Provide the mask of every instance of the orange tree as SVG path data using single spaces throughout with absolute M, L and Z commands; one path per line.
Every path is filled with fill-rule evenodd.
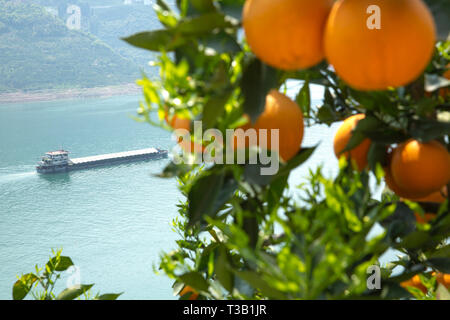
M 173 119 L 184 119 L 182 128 L 191 130 L 192 145 L 202 145 L 189 159 L 198 159 L 200 150 L 237 150 L 222 141 L 198 139 L 192 122 L 201 120 L 203 132 L 214 127 L 225 136 L 228 128 L 280 129 L 280 168 L 274 175 L 261 175 L 264 163 L 224 164 L 220 162 L 172 161 L 159 177 L 177 177 L 180 190 L 187 199 L 179 204 L 179 215 L 172 224 L 180 236 L 173 251 L 162 255 L 157 269 L 174 279 L 174 293 L 185 299 L 299 299 L 400 298 L 441 299 L 450 297 L 443 279 L 450 271 L 448 187 L 450 176 L 449 136 L 450 130 L 448 81 L 445 77 L 450 59 L 449 25 L 446 15 L 450 10 L 448 1 L 397 0 L 316 0 L 177 0 L 174 8 L 161 0 L 156 2 L 154 9 L 162 25 L 161 29 L 131 35 L 123 40 L 137 47 L 157 52 L 152 65 L 159 70 L 159 77 L 139 79 L 145 98 L 139 108 L 140 119 L 170 130 L 176 129 Z M 315 152 L 316 146 L 302 146 L 303 132 L 317 124 L 332 124 L 350 117 L 335 137 L 335 154 L 340 157 L 338 172 L 333 178 L 324 176 L 320 167 L 312 169 L 296 189 L 288 184 L 289 175 Z M 312 84 L 324 87 L 324 97 L 319 107 L 311 104 L 310 88 Z M 294 82 L 302 84 L 293 100 L 285 95 L 288 85 Z M 399 253 L 397 259 L 381 264 L 380 259 L 390 249 Z M 375 197 L 375 187 L 383 187 L 385 179 L 388 186 L 380 199 Z

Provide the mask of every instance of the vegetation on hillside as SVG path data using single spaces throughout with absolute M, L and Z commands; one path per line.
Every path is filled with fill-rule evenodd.
M 122 41 L 121 38 L 148 28 L 159 28 L 160 24 L 154 12 L 150 6 L 134 6 L 120 5 L 107 8 L 92 9 L 91 32 L 104 41 L 123 56 L 131 59 L 147 71 L 151 70 L 147 63 L 155 58 L 153 53 L 129 46 L 126 42 Z
M 123 57 L 115 52 L 112 48 L 96 37 L 84 32 L 67 29 L 63 21 L 49 14 L 40 6 L 27 3 L 23 4 L 11 1 L 1 0 L 0 21 L 0 91 L 34 90 L 56 88 L 90 87 L 135 82 L 135 78 L 139 75 L 139 66 L 129 59 Z

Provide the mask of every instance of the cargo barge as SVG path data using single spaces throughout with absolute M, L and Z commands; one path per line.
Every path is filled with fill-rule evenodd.
M 155 148 L 144 149 L 124 152 L 78 158 L 70 159 L 69 156 L 69 152 L 65 150 L 61 150 L 49 152 L 46 153 L 36 167 L 37 172 L 43 174 L 63 172 L 85 169 L 102 166 L 106 166 L 133 162 L 149 160 L 154 160 L 166 158 L 168 157 L 168 151 Z

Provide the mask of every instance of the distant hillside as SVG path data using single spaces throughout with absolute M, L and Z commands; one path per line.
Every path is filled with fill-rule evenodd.
M 145 0 L 129 0 L 127 5 L 124 0 L 32 0 L 55 11 L 61 19 L 66 20 L 69 15 L 66 9 L 71 5 L 77 5 L 81 10 L 81 29 L 96 36 L 106 43 L 123 56 L 131 59 L 148 72 L 151 71 L 147 64 L 153 57 L 151 52 L 139 49 L 131 46 L 121 40 L 121 38 L 141 31 L 162 28 L 149 1 Z M 175 8 L 175 0 L 166 0 L 166 3 Z
M 121 38 L 139 32 L 147 30 L 157 29 L 162 28 L 151 6 L 137 5 L 120 5 L 108 7 L 92 7 L 91 32 L 107 43 L 113 48 L 117 50 L 122 55 L 130 58 L 144 68 L 153 56 L 151 52 L 133 47 L 120 39 Z
M 82 31 L 69 30 L 61 19 L 47 12 L 43 7 L 17 0 L 0 0 L 0 91 L 30 90 L 56 88 L 91 87 L 133 82 L 140 74 L 138 64 L 120 55 L 99 38 Z

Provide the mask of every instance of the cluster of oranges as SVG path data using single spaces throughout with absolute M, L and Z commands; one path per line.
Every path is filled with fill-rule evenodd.
M 378 90 L 405 85 L 413 81 L 424 71 L 432 56 L 436 38 L 435 23 L 429 10 L 422 0 L 340 0 L 336 1 L 330 0 L 246 0 L 243 13 L 243 25 L 248 43 L 253 52 L 264 62 L 274 67 L 285 70 L 294 70 L 312 67 L 326 58 L 340 77 L 352 87 L 362 90 Z
M 388 162 L 385 168 L 385 181 L 388 187 L 396 194 L 402 198 L 418 202 L 428 202 L 443 203 L 447 196 L 447 185 L 450 180 L 450 155 L 445 146 L 438 141 L 422 142 L 412 139 L 410 139 L 398 145 L 391 150 L 387 150 L 386 155 Z M 358 121 L 364 119 L 365 114 L 358 114 L 347 118 L 338 130 L 334 139 L 334 150 L 337 157 L 344 156 L 351 159 L 359 170 L 365 169 L 368 164 L 368 154 L 371 143 L 367 138 L 354 148 L 348 151 L 344 150 L 351 138 Z M 427 222 L 435 216 L 432 214 L 427 214 L 423 217 L 417 214 L 419 224 Z
M 384 169 L 385 173 L 385 181 L 388 187 L 401 198 L 418 202 L 443 203 L 448 196 L 447 184 L 450 180 L 450 155 L 446 148 L 439 141 L 432 141 L 424 143 L 411 139 L 386 152 L 388 163 Z M 364 170 L 368 164 L 367 157 L 371 143 L 370 139 L 365 139 L 356 147 L 348 151 L 344 150 L 351 138 L 358 121 L 364 119 L 365 114 L 358 114 L 347 118 L 338 130 L 334 139 L 334 150 L 337 157 L 344 156 L 352 160 L 359 170 Z M 403 288 L 414 287 L 426 294 L 428 290 L 421 281 L 418 274 L 410 279 L 401 283 Z M 432 272 L 431 276 L 436 277 L 436 281 L 450 289 L 450 274 Z M 436 218 L 436 213 L 426 213 L 422 215 L 415 213 L 417 223 L 424 224 Z
M 432 56 L 435 40 L 435 27 L 432 15 L 422 0 L 341 0 L 337 1 L 329 0 L 246 0 L 243 11 L 243 26 L 248 44 L 257 57 L 269 65 L 284 70 L 294 70 L 312 67 L 326 58 L 340 77 L 352 87 L 363 90 L 375 90 L 401 86 L 413 81 L 422 73 Z M 243 129 L 255 128 L 258 133 L 262 129 L 268 129 L 268 145 L 270 146 L 270 129 L 279 129 L 279 155 L 283 160 L 288 161 L 299 152 L 303 136 L 303 115 L 296 103 L 273 89 L 267 96 L 265 110 L 254 123 L 249 122 Z M 364 158 L 357 158 L 368 150 L 369 142 L 365 141 L 357 150 L 350 152 L 360 167 L 364 166 Z M 176 115 L 171 119 L 166 119 L 171 127 L 190 129 L 190 119 L 179 119 Z M 204 147 L 188 142 L 179 142 L 184 149 L 204 151 Z M 371 13 L 367 9 L 375 6 L 380 11 Z M 344 148 L 344 139 L 339 139 L 338 148 Z M 377 20 L 378 13 L 378 26 L 371 19 Z M 359 114 L 351 122 L 358 120 Z
M 422 0 L 314 0 L 246 0 L 243 12 L 243 26 L 248 44 L 257 57 L 271 66 L 285 70 L 294 70 L 312 67 L 326 58 L 333 67 L 337 75 L 352 87 L 361 90 L 379 90 L 406 85 L 416 79 L 424 71 L 432 56 L 436 38 L 436 32 L 433 18 L 429 10 Z M 414 140 L 408 140 L 394 148 L 389 155 L 389 164 L 386 168 L 386 181 L 390 188 L 401 197 L 413 200 L 428 197 L 434 193 L 439 193 L 450 180 L 450 156 L 445 147 L 437 141 L 424 143 Z M 283 129 L 290 130 L 294 121 L 301 117 L 301 113 L 295 117 L 290 114 L 284 117 L 280 114 L 269 114 L 274 127 L 280 128 L 280 155 L 286 161 L 292 156 L 282 148 L 296 149 L 297 144 L 291 144 L 289 139 L 284 140 Z M 365 114 L 356 114 L 345 120 L 335 136 L 334 147 L 336 155 L 340 156 L 351 138 L 353 130 Z M 367 139 L 353 149 L 344 153 L 355 161 L 358 169 L 363 170 L 367 165 L 367 156 L 371 142 Z M 302 138 L 303 126 L 294 131 Z M 267 103 L 265 114 L 271 104 Z M 292 101 L 283 105 L 292 105 Z
M 246 0 L 243 11 L 243 26 L 248 44 L 257 57 L 269 65 L 284 70 L 294 70 L 312 67 L 326 58 L 338 75 L 352 87 L 363 90 L 375 90 L 401 86 L 413 81 L 421 74 L 432 57 L 435 41 L 435 27 L 432 15 L 422 0 L 400 0 L 396 1 L 380 0 L 340 0 L 335 2 L 331 0 Z M 298 106 L 291 99 L 273 90 L 267 95 L 265 111 L 254 124 L 250 124 L 244 128 L 267 129 L 279 129 L 280 144 L 279 149 L 280 157 L 286 161 L 292 158 L 299 150 L 303 135 L 303 117 Z M 350 153 L 361 169 L 367 165 L 367 153 L 370 145 L 370 141 L 365 141 Z M 369 23 L 368 8 L 374 5 L 379 9 L 379 24 L 374 30 Z M 343 135 L 348 138 L 354 125 L 363 115 L 356 115 L 344 123 L 342 130 L 348 133 Z M 338 134 L 335 143 L 335 148 L 343 150 L 348 140 Z M 429 193 L 427 189 L 416 195 L 423 196 Z

